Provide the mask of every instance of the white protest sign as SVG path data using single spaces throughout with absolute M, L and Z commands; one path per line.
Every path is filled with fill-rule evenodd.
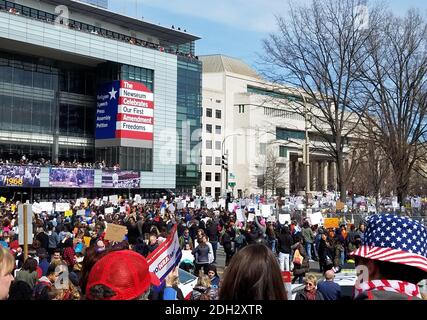
M 312 213 L 312 209 L 307 208 L 306 211 L 307 216 L 311 215 Z
M 291 222 L 291 218 L 290 214 L 279 214 L 279 223 L 281 224 L 285 224 L 286 222 L 290 223 Z
M 195 206 L 195 202 L 193 201 L 189 203 L 189 208 L 193 208 L 194 210 Z
M 43 210 L 43 209 L 40 203 L 34 203 L 32 206 L 32 211 L 37 214 L 40 214 Z
M 185 201 L 190 202 L 190 197 L 188 196 L 187 195 Z
M 212 207 L 213 209 L 217 209 L 218 207 L 218 203 L 216 202 L 212 202 Z
M 70 210 L 70 204 L 68 203 L 56 203 L 55 206 L 55 211 L 60 212 L 64 212 L 68 210 Z
M 181 200 L 178 200 L 177 203 L 177 209 L 180 210 L 184 208 L 184 206 Z
M 83 209 L 79 210 L 77 210 L 76 215 L 79 216 L 84 216 L 85 214 L 85 210 Z
M 306 205 L 299 203 L 301 204 L 297 204 L 297 210 L 304 210 L 305 206 Z
M 98 207 L 101 206 L 101 201 L 99 198 L 98 200 L 95 200 L 94 204 L 96 204 L 94 205 Z
M 114 210 L 114 208 L 112 207 L 108 207 L 110 208 L 105 208 L 104 211 L 105 214 L 113 214 Z
M 111 195 L 113 196 L 109 196 L 109 202 L 114 203 L 112 204 L 117 204 L 118 202 L 118 196 L 116 195 Z
M 271 205 L 262 205 L 261 209 L 262 213 L 262 216 L 266 218 L 270 216 L 272 213 L 272 209 Z
M 213 207 L 213 199 L 210 197 L 209 196 L 206 200 L 206 205 L 208 209 L 212 209 Z
M 229 203 L 228 206 L 228 212 L 233 213 L 234 211 L 235 204 L 233 203 Z
M 255 218 L 255 214 L 251 213 L 249 213 L 248 218 L 248 222 L 253 222 Z
M 251 204 L 249 205 L 248 206 L 248 211 L 251 212 L 255 212 L 256 208 L 257 210 L 257 205 Z
M 120 209 L 120 213 L 126 213 L 126 207 L 125 206 L 121 206 Z
M 258 209 L 255 210 L 255 215 L 257 216 L 261 216 L 261 211 Z
M 310 214 L 308 217 L 312 225 L 321 225 L 323 220 L 323 218 L 321 212 L 317 212 Z
M 245 216 L 242 209 L 237 209 L 236 212 L 237 220 L 243 222 L 245 221 Z
M 141 203 L 142 197 L 141 199 L 141 195 L 137 194 L 135 194 L 134 201 L 138 203 Z
M 226 204 L 225 199 L 219 199 L 219 205 L 223 208 L 225 208 L 225 202 Z
M 40 204 L 42 208 L 42 211 L 50 212 L 53 211 L 53 202 L 41 202 Z
M 77 199 L 75 203 L 74 208 L 79 207 L 81 203 L 81 200 L 79 199 Z
M 103 196 L 102 201 L 106 203 L 107 201 L 108 203 L 108 196 Z

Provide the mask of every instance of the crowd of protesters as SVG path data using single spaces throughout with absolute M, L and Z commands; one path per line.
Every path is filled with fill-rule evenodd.
M 93 162 L 80 162 L 76 160 L 72 161 L 60 161 L 52 162 L 48 159 L 41 158 L 37 159 L 33 159 L 27 158 L 24 154 L 21 158 L 17 159 L 12 158 L 6 159 L 0 159 L 0 166 L 4 165 L 21 166 L 36 166 L 47 167 L 51 166 L 54 167 L 77 168 L 98 169 L 102 169 L 109 168 L 104 160 L 100 161 Z M 120 164 L 116 163 L 110 169 L 119 170 L 120 168 Z
M 181 209 L 165 207 L 166 201 L 173 204 L 173 198 L 156 202 L 120 200 L 113 204 L 94 199 L 76 205 L 71 201 L 72 215 L 66 217 L 63 212 L 42 212 L 33 216 L 34 239 L 29 247 L 28 258 L 24 261 L 23 247 L 18 243 L 18 230 L 17 203 L 5 202 L 0 209 L 0 232 L 2 287 L 10 283 L 10 289 L 2 294 L 0 298 L 14 300 L 65 300 L 98 299 L 106 300 L 129 299 L 173 300 L 184 299 L 202 300 L 247 299 L 286 299 L 281 272 L 292 271 L 292 282 L 305 283 L 306 289 L 296 299 L 309 300 L 323 299 L 334 288 L 328 283 L 318 286 L 316 277 L 310 273 L 310 261 L 318 261 L 327 281 L 333 279 L 333 274 L 339 272 L 346 262 L 355 262 L 351 254 L 366 243 L 366 223 L 327 229 L 309 223 L 306 219 L 284 223 L 270 222 L 261 216 L 255 216 L 254 221 L 248 222 L 249 208 L 244 208 L 245 221 L 239 221 L 236 214 L 223 208 L 215 209 L 185 207 Z M 190 295 L 185 297 L 179 287 L 179 278 L 176 270 L 170 273 L 163 283 L 157 283 L 148 269 L 147 258 L 168 236 L 176 223 L 182 256 L 179 266 L 199 278 Z M 112 242 L 105 239 L 106 229 L 110 223 L 126 226 L 128 232 L 122 242 Z M 221 245 L 226 256 L 224 273 L 220 278 L 217 271 L 217 251 Z M 128 289 L 119 286 L 127 276 L 130 280 Z M 425 277 L 425 270 L 420 270 L 414 278 Z M 105 209 L 113 206 L 113 213 L 105 213 Z M 76 215 L 84 208 L 85 215 Z

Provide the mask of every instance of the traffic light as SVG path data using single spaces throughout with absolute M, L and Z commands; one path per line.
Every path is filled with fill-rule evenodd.
M 222 168 L 226 171 L 228 171 L 228 155 L 226 154 L 222 156 Z

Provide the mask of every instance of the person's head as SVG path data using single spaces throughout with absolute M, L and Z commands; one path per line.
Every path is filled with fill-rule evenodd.
M 326 241 L 327 239 L 327 234 L 326 233 L 322 233 L 321 236 L 322 240 Z
M 8 250 L 0 246 L 0 300 L 4 300 L 8 298 L 10 285 L 14 279 L 12 272 L 15 266 L 15 259 Z
M 191 248 L 190 243 L 186 243 L 184 247 L 184 250 L 191 250 Z
M 61 253 L 60 249 L 55 249 L 52 257 L 52 260 L 61 260 Z
M 286 299 L 286 295 L 281 274 L 279 265 L 275 256 L 267 246 L 260 244 L 254 244 L 245 247 L 237 252 L 231 260 L 229 265 L 225 271 L 219 295 L 220 300 L 282 300 Z
M 368 274 L 369 278 L 368 281 L 377 280 L 396 280 L 405 281 L 416 284 L 423 279 L 427 278 L 427 247 L 424 245 L 427 238 L 427 229 L 420 223 L 407 217 L 389 214 L 371 215 L 367 221 L 364 243 L 351 254 L 355 259 L 356 266 L 360 266 L 365 269 L 364 274 Z
M 364 223 L 361 223 L 359 226 L 359 230 L 362 232 L 364 232 L 366 227 Z
M 305 290 L 310 292 L 316 290 L 317 281 L 317 277 L 313 274 L 307 274 L 305 278 L 304 277 Z
M 87 299 L 92 300 L 139 300 L 147 298 L 151 284 L 160 285 L 159 281 L 154 274 L 149 271 L 149 267 L 145 258 L 136 252 L 127 250 L 109 252 L 97 262 L 96 262 L 91 271 L 86 286 L 86 291 Z
M 188 237 L 189 235 L 189 229 L 187 228 L 185 229 L 184 230 L 184 236 Z
M 327 270 L 324 275 L 326 280 L 329 281 L 333 281 L 334 277 L 335 279 L 335 274 L 333 270 Z
M 62 263 L 57 264 L 55 263 L 51 263 L 48 268 L 47 271 L 46 276 L 49 280 L 51 284 L 55 284 L 58 279 L 64 272 L 68 272 L 68 269 L 66 265 Z
M 149 236 L 149 243 L 150 245 L 154 245 L 157 244 L 157 236 L 152 234 L 152 235 Z
M 211 281 L 209 276 L 204 274 L 203 275 L 202 271 L 198 278 L 197 284 L 195 285 L 200 286 L 206 288 L 210 288 L 211 286 Z
M 22 267 L 22 270 L 25 270 L 30 272 L 31 273 L 37 270 L 37 266 L 38 266 L 37 260 L 36 260 L 32 258 L 27 258 L 24 263 Z
M 210 266 L 209 264 L 208 271 L 208 275 L 210 279 L 212 279 L 216 276 L 218 276 L 217 271 L 217 270 L 216 266 L 211 264 Z

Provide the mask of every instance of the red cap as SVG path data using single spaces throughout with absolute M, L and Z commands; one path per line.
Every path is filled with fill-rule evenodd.
M 15 240 L 11 242 L 9 246 L 11 250 L 15 250 L 20 247 L 18 240 Z
M 105 300 L 131 300 L 140 296 L 149 288 L 150 284 L 158 286 L 160 282 L 156 275 L 150 272 L 148 264 L 146 260 L 142 255 L 130 250 L 112 251 L 100 259 L 93 267 L 89 275 L 86 291 L 88 300 L 93 299 L 90 294 L 90 288 L 96 285 L 103 285 L 108 287 L 117 294 Z

